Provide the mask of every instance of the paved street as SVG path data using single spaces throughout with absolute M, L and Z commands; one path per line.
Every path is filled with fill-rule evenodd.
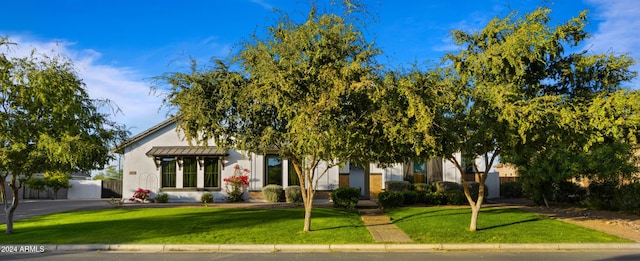
M 140 260 L 169 261 L 210 260 L 239 261 L 280 261 L 284 260 L 295 261 L 313 261 L 330 260 L 353 261 L 385 261 L 392 260 L 396 261 L 415 260 L 437 260 L 448 261 L 459 260 L 466 261 L 489 260 L 494 261 L 517 260 L 523 261 L 552 260 L 575 261 L 594 260 L 610 261 L 619 260 L 640 260 L 640 251 L 591 251 L 569 252 L 552 252 L 548 251 L 532 252 L 527 251 L 509 252 L 474 252 L 464 251 L 442 252 L 412 253 L 382 253 L 362 252 L 340 253 L 210 253 L 133 253 L 111 252 L 93 252 L 59 252 L 36 254 L 0 254 L 0 260 L 31 260 L 35 261 L 84 260 L 100 261 L 105 260 Z

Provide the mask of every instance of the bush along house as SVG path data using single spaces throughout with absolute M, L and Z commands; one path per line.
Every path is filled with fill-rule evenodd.
M 288 159 L 275 155 L 263 155 L 230 149 L 226 150 L 218 147 L 212 141 L 206 146 L 190 146 L 187 140 L 179 134 L 176 118 L 170 118 L 130 138 L 115 148 L 116 152 L 124 155 L 123 178 L 123 198 L 130 198 L 140 189 L 151 191 L 150 198 L 155 198 L 159 193 L 167 194 L 170 202 L 198 202 L 204 193 L 212 193 L 214 202 L 226 202 L 229 196 L 224 184 L 238 174 L 238 169 L 242 169 L 242 175 L 248 176 L 248 185 L 243 188 L 242 196 L 245 201 L 263 201 L 262 188 L 270 184 L 280 185 L 284 188 L 294 185 L 299 185 L 298 177 Z M 374 162 L 365 167 L 346 164 L 343 168 L 333 167 L 318 182 L 318 191 L 315 197 L 319 200 L 328 200 L 331 190 L 340 187 L 359 187 L 362 199 L 376 198 L 377 194 L 384 189 L 386 181 L 414 180 L 420 182 L 443 180 L 456 181 L 461 175 L 444 161 L 432 159 L 428 161 L 407 164 L 400 163 L 381 169 Z M 318 168 L 327 168 L 321 164 Z

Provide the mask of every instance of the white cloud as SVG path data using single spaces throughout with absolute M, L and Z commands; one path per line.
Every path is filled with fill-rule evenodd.
M 640 6 L 637 1 L 631 0 L 610 1 L 604 0 L 589 0 L 588 3 L 592 4 L 595 8 L 590 14 L 592 22 L 598 22 L 597 31 L 592 32 L 592 37 L 586 41 L 585 47 L 591 52 L 598 53 L 609 53 L 620 54 L 627 53 L 637 61 L 640 57 Z M 639 82 L 637 78 L 632 84 L 637 88 Z M 640 66 L 636 65 L 632 69 L 636 71 L 640 71 Z
M 593 33 L 592 38 L 588 41 L 589 45 L 586 47 L 597 52 L 613 52 L 618 53 L 631 52 L 635 56 L 640 55 L 640 5 L 635 1 L 613 1 L 591 0 L 590 2 L 596 7 L 594 12 L 590 13 L 596 20 L 600 20 L 596 32 Z
M 251 0 L 251 2 L 259 5 L 263 8 L 267 10 L 272 10 L 274 9 L 273 5 L 272 5 L 268 3 L 264 0 Z
M 104 64 L 99 61 L 102 53 L 91 49 L 76 49 L 74 43 L 64 41 L 48 40 L 38 40 L 30 36 L 18 35 L 12 35 L 9 40 L 18 46 L 11 46 L 8 55 L 15 57 L 26 57 L 34 48 L 37 53 L 49 54 L 54 53 L 60 54 L 69 58 L 73 61 L 79 75 L 84 81 L 88 93 L 92 99 L 107 99 L 111 101 L 121 109 L 122 113 L 115 114 L 113 118 L 120 124 L 125 124 L 135 134 L 144 130 L 163 120 L 166 112 L 158 112 L 161 105 L 161 98 L 149 94 L 150 89 L 143 75 L 139 74 L 135 69 Z

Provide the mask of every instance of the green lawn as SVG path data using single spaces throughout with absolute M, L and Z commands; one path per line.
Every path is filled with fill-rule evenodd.
M 16 222 L 13 235 L 0 234 L 0 244 L 127 244 L 134 243 L 157 244 L 309 244 L 375 243 L 356 212 L 335 209 L 313 208 L 312 233 L 302 233 L 304 212 L 303 208 L 287 209 L 257 209 L 190 207 L 173 208 L 151 208 L 117 209 L 69 212 L 60 213 L 31 218 Z M 386 214 L 417 243 L 526 243 L 633 242 L 628 240 L 514 209 L 484 209 L 481 213 L 477 233 L 468 232 L 470 213 L 469 208 L 403 208 L 391 210 Z M 0 230 L 4 231 L 6 225 L 0 225 Z
M 417 243 L 562 243 L 629 242 L 633 241 L 563 222 L 520 210 L 504 208 L 489 208 L 481 210 L 478 221 L 478 230 L 473 233 L 469 232 L 469 228 L 471 212 L 470 208 L 447 208 L 430 207 L 426 208 L 401 208 L 388 211 L 387 215 L 391 217 L 392 221 L 413 239 Z
M 253 243 L 257 244 L 330 243 L 374 243 L 372 238 L 355 211 L 347 211 L 317 208 L 313 210 L 312 225 L 312 233 L 302 233 L 304 213 L 303 208 L 291 209 L 240 209 L 192 207 L 190 208 L 157 208 L 115 209 L 96 211 L 67 212 L 25 219 L 14 224 L 14 235 L 0 235 L 0 243 L 27 244 L 85 244 L 98 243 L 113 244 L 117 243 L 214 244 Z M 4 231 L 6 225 L 0 225 L 0 229 Z

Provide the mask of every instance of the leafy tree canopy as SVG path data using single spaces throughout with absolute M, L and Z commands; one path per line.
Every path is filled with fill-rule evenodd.
M 349 2 L 341 6 L 348 11 L 344 16 L 319 12 L 317 8 L 312 8 L 303 22 L 296 22 L 285 15 L 274 25 L 267 28 L 265 37 L 257 33 L 240 45 L 240 50 L 233 58 L 234 66 L 219 60 L 210 68 L 199 67 L 194 63 L 190 74 L 180 73 L 170 73 L 160 77 L 160 81 L 168 83 L 171 89 L 164 103 L 177 107 L 179 126 L 189 139 L 206 145 L 210 139 L 215 140 L 217 146 L 230 147 L 262 154 L 273 153 L 291 159 L 300 180 L 306 210 L 305 231 L 310 230 L 310 212 L 318 179 L 324 175 L 329 167 L 348 161 L 363 164 L 368 163 L 376 140 L 371 133 L 382 133 L 371 129 L 371 112 L 375 110 L 370 95 L 377 83 L 379 67 L 374 59 L 380 52 L 372 43 L 367 42 L 361 28 L 350 17 L 358 12 L 359 6 Z M 317 168 L 322 161 L 327 162 L 327 168 Z
M 532 163 L 536 155 L 541 155 L 551 148 L 568 148 L 587 152 L 593 147 L 607 139 L 635 142 L 637 134 L 638 93 L 623 88 L 622 84 L 637 75 L 628 69 L 635 61 L 626 55 L 603 54 L 590 54 L 586 52 L 573 52 L 589 34 L 585 31 L 586 11 L 562 24 L 550 26 L 549 8 L 541 8 L 521 16 L 514 12 L 504 18 L 494 18 L 482 30 L 474 32 L 452 31 L 454 42 L 460 47 L 459 51 L 446 55 L 443 64 L 433 69 L 421 70 L 417 67 L 391 80 L 392 84 L 385 91 L 390 92 L 399 108 L 390 109 L 398 118 L 389 129 L 401 140 L 407 140 L 417 152 L 422 151 L 447 158 L 464 174 L 464 160 L 483 156 L 484 162 L 475 168 L 482 186 L 497 156 L 502 156 L 502 161 L 522 166 Z M 477 214 L 483 199 L 474 199 L 465 191 L 472 210 L 471 232 L 476 229 Z M 462 152 L 462 159 L 456 156 L 456 152 Z
M 88 170 L 100 168 L 110 160 L 109 150 L 122 132 L 120 127 L 109 118 L 102 105 L 109 105 L 108 101 L 91 99 L 86 92 L 84 84 L 77 74 L 71 61 L 63 56 L 38 54 L 34 51 L 28 57 L 10 58 L 4 52 L 0 52 L 0 130 L 0 180 L 9 180 L 9 187 L 13 195 L 12 204 L 8 204 L 5 186 L 0 186 L 5 204 L 7 215 L 7 234 L 12 232 L 12 215 L 18 203 L 17 191 L 35 173 L 44 173 L 50 171 L 59 171 L 66 172 Z M 0 38 L 0 49 L 9 42 L 8 38 Z

